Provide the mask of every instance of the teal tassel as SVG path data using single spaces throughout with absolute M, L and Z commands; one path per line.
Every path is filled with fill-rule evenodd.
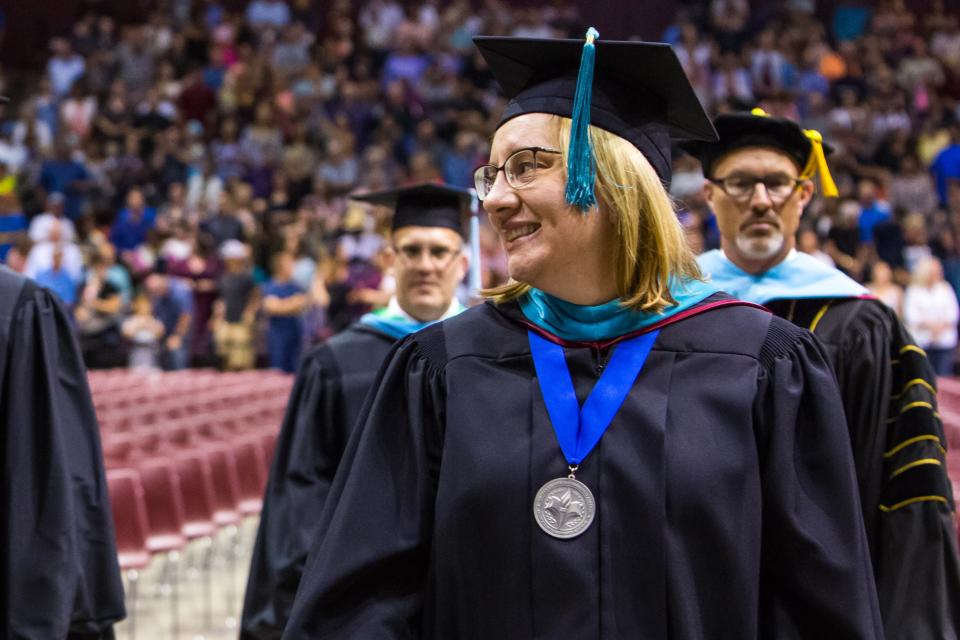
M 583 48 L 574 99 L 571 134 L 568 150 L 567 182 L 565 196 L 566 202 L 585 212 L 596 204 L 594 189 L 596 174 L 589 132 L 593 80 L 596 54 L 594 40 L 600 36 L 597 30 L 592 27 L 586 32 L 586 42 Z

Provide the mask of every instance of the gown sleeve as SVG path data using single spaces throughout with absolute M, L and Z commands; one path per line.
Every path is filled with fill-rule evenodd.
M 762 486 L 763 535 L 761 569 L 761 638 L 801 638 L 874 639 L 883 637 L 866 538 L 861 516 L 854 467 L 840 396 L 832 370 L 821 347 L 810 333 L 778 318 L 773 318 L 760 355 L 760 370 L 755 411 Z
M 112 638 L 112 625 L 125 616 L 123 593 L 97 423 L 83 363 L 67 314 L 49 292 L 27 282 L 14 313 L 6 359 L 0 414 L 3 430 L 4 479 L 2 484 L 3 518 L 2 607 L 0 618 L 4 638 Z
M 960 574 L 952 492 L 946 469 L 946 440 L 937 408 L 935 375 L 925 355 L 898 321 L 893 320 L 891 340 L 887 340 L 888 356 L 881 359 L 874 369 L 888 371 L 892 382 L 882 397 L 876 399 L 887 427 L 875 432 L 886 435 L 885 442 L 879 442 L 875 465 L 879 470 L 879 504 L 870 505 L 878 522 L 875 546 L 877 588 L 888 640 L 953 638 L 960 632 Z
M 445 406 L 444 376 L 438 358 L 425 357 L 421 344 L 409 338 L 398 346 L 380 373 L 352 435 L 323 512 L 289 623 L 282 638 L 291 640 L 304 638 L 390 640 L 419 638 L 423 593 L 429 558 Z M 420 342 L 432 327 L 417 335 Z
M 263 505 L 247 586 L 241 623 L 241 640 L 263 640 L 280 638 L 291 609 L 314 534 L 319 524 L 317 517 L 322 510 L 345 445 L 346 431 L 340 427 L 344 421 L 339 369 L 325 344 L 307 355 L 299 371 L 291 393 L 275 451 Z

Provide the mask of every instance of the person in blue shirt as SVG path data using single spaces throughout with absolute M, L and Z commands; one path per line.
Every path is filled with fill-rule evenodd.
M 941 206 L 948 205 L 948 187 L 950 179 L 960 179 L 960 125 L 955 124 L 950 127 L 951 143 L 938 154 L 931 165 L 931 172 L 935 181 L 938 195 Z
M 273 271 L 273 279 L 264 286 L 262 309 L 269 318 L 267 337 L 267 344 L 270 367 L 277 368 L 289 373 L 295 373 L 298 368 L 304 333 L 304 314 L 307 304 L 307 293 L 293 280 L 294 256 L 284 252 L 274 256 Z
M 63 266 L 63 250 L 58 246 L 54 251 L 52 264 L 50 268 L 41 271 L 36 275 L 35 280 L 39 285 L 48 289 L 56 295 L 68 308 L 72 308 L 77 298 L 77 283 L 70 274 Z
M 873 242 L 874 236 L 874 229 L 876 225 L 891 219 L 891 207 L 886 201 L 878 198 L 876 182 L 870 178 L 864 178 L 858 185 L 858 195 L 861 207 L 858 223 L 860 242 L 865 243 Z
M 189 333 L 192 322 L 192 311 L 188 294 L 179 282 L 164 274 L 150 274 L 145 283 L 146 289 L 150 296 L 154 315 L 163 325 L 164 329 L 162 340 L 161 365 L 166 370 L 179 370 L 187 367 L 189 356 Z
M 128 192 L 126 200 L 126 207 L 120 211 L 110 230 L 110 241 L 120 253 L 134 249 L 146 241 L 147 233 L 155 226 L 156 218 L 156 210 L 152 207 L 146 206 L 144 195 L 140 188 L 134 187 Z
M 25 237 L 28 226 L 26 217 L 20 208 L 14 196 L 10 195 L 0 197 L 0 262 L 5 262 L 9 250 L 20 240 Z
M 65 198 L 64 209 L 66 216 L 72 220 L 76 220 L 82 215 L 86 190 L 93 185 L 91 177 L 83 163 L 72 158 L 70 148 L 64 141 L 57 141 L 56 146 L 55 157 L 42 163 L 39 183 L 47 193 L 59 192 L 64 194 Z

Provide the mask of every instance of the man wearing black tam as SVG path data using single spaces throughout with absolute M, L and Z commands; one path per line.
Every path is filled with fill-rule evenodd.
M 715 139 L 714 132 L 673 52 L 664 44 L 600 41 L 592 28 L 583 41 L 477 37 L 475 41 L 510 101 L 492 139 L 489 160 L 474 171 L 476 190 L 506 253 L 511 282 L 486 292 L 487 302 L 402 340 L 381 369 L 335 478 L 284 638 L 471 640 L 577 639 L 596 640 L 879 638 L 881 630 L 849 445 L 833 373 L 812 335 L 753 305 L 732 299 L 702 279 L 663 184 L 669 181 L 670 147 L 676 138 Z
M 320 514 L 345 447 L 364 400 L 386 355 L 398 340 L 433 323 L 453 316 L 464 309 L 454 295 L 465 274 L 468 260 L 463 251 L 463 220 L 471 197 L 468 191 L 440 185 L 427 184 L 391 191 L 354 196 L 355 200 L 394 208 L 392 246 L 387 252 L 396 280 L 396 292 L 385 309 L 366 315 L 358 322 L 308 353 L 299 371 L 280 434 L 263 505 L 260 525 L 247 587 L 241 625 L 241 639 L 279 638 L 286 624 L 314 533 L 320 528 Z
M 817 132 L 805 131 L 797 123 L 755 112 L 724 115 L 713 121 L 721 139 L 715 144 L 689 144 L 688 149 L 702 161 L 706 196 L 717 217 L 722 237 L 722 248 L 700 256 L 699 265 L 717 286 L 742 299 L 767 306 L 777 315 L 813 332 L 825 345 L 840 385 L 855 460 L 861 502 L 887 640 L 955 638 L 960 628 L 960 568 L 953 518 L 954 505 L 945 465 L 946 441 L 936 404 L 935 375 L 922 350 L 915 343 L 893 311 L 844 274 L 795 249 L 795 236 L 803 210 L 814 194 L 812 179 L 818 171 L 825 195 L 836 195 L 825 159 L 824 146 Z

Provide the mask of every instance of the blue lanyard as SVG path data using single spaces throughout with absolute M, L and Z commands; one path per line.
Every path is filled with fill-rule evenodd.
M 578 401 L 562 347 L 545 339 L 533 331 L 529 331 L 528 336 L 539 384 L 549 416 L 562 451 L 570 466 L 577 466 L 593 449 L 602 437 L 628 394 L 645 362 L 660 331 L 653 331 L 622 342 L 616 346 L 608 364 L 581 409 Z

